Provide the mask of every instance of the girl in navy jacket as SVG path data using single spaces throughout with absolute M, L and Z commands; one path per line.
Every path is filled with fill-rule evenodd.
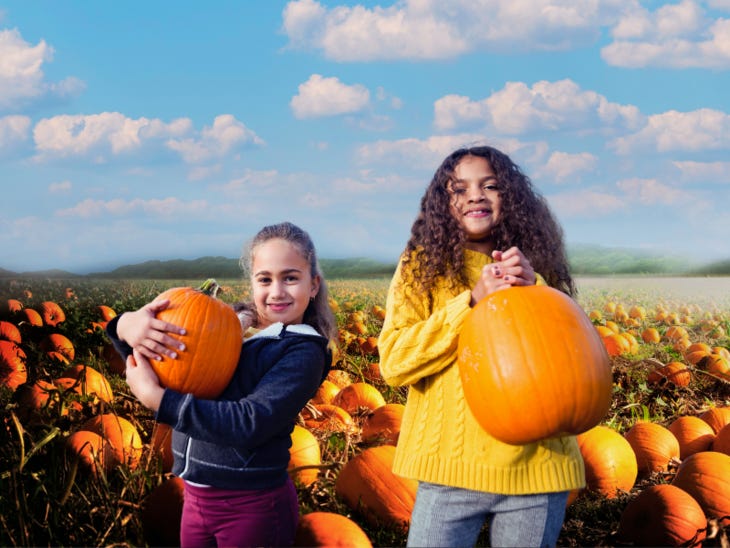
M 326 377 L 331 361 L 328 343 L 336 334 L 336 323 L 328 303 L 327 288 L 319 268 L 313 243 L 307 233 L 289 222 L 265 227 L 255 236 L 241 261 L 250 276 L 253 306 L 238 313 L 244 327 L 255 333 L 244 340 L 237 370 L 230 384 L 216 400 L 205 400 L 162 387 L 148 361 L 164 354 L 173 357 L 185 347 L 168 333 L 184 335 L 182 328 L 155 318 L 156 313 L 169 305 L 168 301 L 154 301 L 136 311 L 121 314 L 108 324 L 108 333 L 121 355 L 127 359 L 126 378 L 131 391 L 144 405 L 154 411 L 156 420 L 173 426 L 173 473 L 186 481 L 181 529 L 181 546 L 281 546 L 293 543 L 299 514 L 296 490 L 287 472 L 291 433 L 298 414 Z

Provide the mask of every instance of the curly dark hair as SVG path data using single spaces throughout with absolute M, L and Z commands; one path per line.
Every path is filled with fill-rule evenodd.
M 453 287 L 468 286 L 464 264 L 464 254 L 466 235 L 450 211 L 450 197 L 447 187 L 460 160 L 466 156 L 478 156 L 486 159 L 497 177 L 501 201 L 499 217 L 492 233 L 496 249 L 504 250 L 516 245 L 529 260 L 535 271 L 542 275 L 548 284 L 574 297 L 576 288 L 570 273 L 561 227 L 553 215 L 544 197 L 536 191 L 529 177 L 503 152 L 488 146 L 458 149 L 446 157 L 435 173 L 421 200 L 420 211 L 411 228 L 411 235 L 402 256 L 404 266 L 411 261 L 412 268 L 403 268 L 405 275 L 410 271 L 409 281 L 428 294 L 440 278 L 449 280 Z

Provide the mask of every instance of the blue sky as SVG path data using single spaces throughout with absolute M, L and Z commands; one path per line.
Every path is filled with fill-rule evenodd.
M 0 0 L 0 250 L 0 267 L 16 271 L 59 268 L 82 274 L 151 259 L 193 258 L 209 255 L 237 257 L 246 241 L 263 225 L 290 219 L 310 232 L 322 258 L 368 257 L 394 262 L 405 244 L 424 189 L 442 158 L 459 146 L 487 143 L 510 154 L 547 198 L 564 228 L 567 243 L 636 248 L 702 262 L 730 257 L 730 0 L 664 2 L 625 0 L 423 0 L 366 2 L 322 1 L 137 1 L 116 2 Z

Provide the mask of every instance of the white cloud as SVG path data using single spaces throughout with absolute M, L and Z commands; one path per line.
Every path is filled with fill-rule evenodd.
M 607 192 L 588 189 L 574 192 L 569 192 L 546 196 L 550 205 L 560 217 L 570 218 L 587 217 L 598 217 L 611 215 L 625 208 L 626 204 L 621 198 Z
M 213 126 L 204 128 L 198 137 L 183 139 L 170 139 L 167 143 L 168 148 L 179 153 L 185 162 L 193 164 L 204 162 L 213 158 L 221 158 L 235 148 L 246 144 L 263 145 L 264 141 L 231 114 L 218 115 L 214 120 Z
M 726 184 L 730 183 L 730 162 L 725 162 L 721 161 L 713 162 L 681 161 L 676 161 L 672 164 L 681 171 L 683 178 L 694 183 L 707 183 Z
M 730 20 L 721 18 L 715 19 L 708 17 L 699 3 L 692 0 L 684 0 L 676 4 L 664 5 L 652 12 L 640 6 L 628 11 L 612 30 L 615 41 L 601 50 L 601 57 L 610 65 L 632 68 L 654 66 L 676 68 L 698 67 L 705 68 L 730 68 Z
M 288 3 L 283 12 L 283 29 L 289 39 L 291 47 L 321 49 L 326 57 L 338 61 L 366 61 L 400 59 L 419 60 L 448 58 L 474 51 L 504 52 L 565 49 L 597 40 L 601 27 L 615 22 L 623 11 L 637 4 L 636 0 L 569 1 L 563 0 L 437 0 L 403 0 L 384 7 L 375 5 L 372 9 L 361 6 L 335 6 L 329 9 L 314 0 L 296 0 Z
M 323 117 L 357 112 L 362 110 L 368 106 L 370 101 L 370 94 L 367 88 L 359 84 L 351 85 L 344 84 L 337 77 L 324 77 L 318 74 L 312 74 L 308 80 L 298 86 L 298 94 L 291 99 L 290 105 L 295 117 L 299 119 Z
M 629 154 L 634 152 L 638 149 L 649 149 L 653 148 L 659 152 L 680 151 L 725 150 L 730 149 L 730 115 L 717 110 L 705 108 L 689 112 L 680 112 L 673 110 L 648 117 L 646 125 L 637 132 L 623 137 L 618 138 L 609 143 L 609 147 L 614 149 L 618 154 Z
M 536 177 L 541 176 L 546 176 L 552 178 L 558 182 L 562 182 L 572 178 L 579 178 L 579 173 L 589 172 L 594 169 L 599 159 L 595 155 L 586 152 L 573 154 L 564 152 L 556 151 L 550 155 L 546 164 L 536 172 Z
M 631 203 L 639 203 L 645 205 L 663 204 L 668 205 L 686 203 L 690 197 L 689 194 L 679 189 L 674 188 L 660 182 L 655 179 L 629 178 L 617 182 L 617 187 L 624 192 Z
M 508 82 L 502 89 L 479 101 L 473 101 L 466 97 L 453 95 L 446 96 L 434 102 L 434 125 L 441 130 L 451 129 L 471 124 L 480 123 L 501 133 L 516 135 L 538 130 L 557 131 L 574 130 L 605 131 L 613 129 L 636 129 L 643 123 L 644 117 L 635 106 L 612 103 L 596 92 L 583 90 L 572 80 L 567 79 L 555 82 L 539 81 L 531 87 L 522 82 Z
M 116 199 L 106 201 L 87 199 L 70 208 L 63 209 L 56 211 L 55 215 L 61 217 L 88 218 L 94 218 L 110 216 L 131 216 L 138 214 L 177 221 L 180 215 L 197 215 L 208 211 L 208 202 L 204 200 L 195 200 L 186 202 L 174 197 L 160 199 L 134 199 L 130 200 Z
M 432 136 L 424 140 L 412 138 L 390 141 L 382 140 L 359 146 L 355 153 L 357 162 L 361 164 L 389 164 L 414 166 L 431 171 L 436 169 L 446 156 L 459 148 L 488 145 L 496 148 L 509 155 L 519 154 L 526 162 L 540 162 L 547 150 L 547 144 L 541 141 L 533 142 L 524 142 L 511 138 L 504 138 L 486 139 L 483 133 L 461 133 L 462 134 Z
M 67 180 L 63 180 L 65 181 L 51 183 L 48 188 L 49 192 L 54 193 L 61 193 L 70 191 L 72 187 L 72 183 Z
M 28 139 L 31 122 L 30 118 L 26 116 L 16 115 L 11 115 L 0 118 L 0 151 L 4 148 L 10 148 Z
M 140 149 L 148 141 L 181 134 L 189 131 L 191 125 L 189 119 L 179 119 L 167 124 L 157 119 L 149 119 L 145 118 L 131 119 L 118 112 L 104 112 L 99 114 L 85 115 L 60 115 L 40 120 L 36 125 L 33 132 L 38 158 L 42 160 L 54 157 L 80 156 L 94 153 L 98 161 L 105 161 L 108 157 Z
M 57 83 L 47 83 L 44 79 L 44 74 L 42 68 L 43 63 L 53 60 L 53 49 L 42 39 L 35 47 L 26 42 L 17 29 L 0 30 L 0 110 L 18 109 L 28 103 L 49 95 L 64 97 L 77 94 L 84 89 L 84 83 L 77 79 L 72 77 Z

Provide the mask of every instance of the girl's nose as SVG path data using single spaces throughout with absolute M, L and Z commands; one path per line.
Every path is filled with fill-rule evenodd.
M 467 198 L 469 202 L 479 202 L 484 200 L 486 196 L 484 190 L 481 185 L 472 185 L 468 190 Z
M 286 295 L 285 288 L 285 284 L 281 281 L 274 281 L 271 286 L 271 291 L 272 295 L 278 297 Z

